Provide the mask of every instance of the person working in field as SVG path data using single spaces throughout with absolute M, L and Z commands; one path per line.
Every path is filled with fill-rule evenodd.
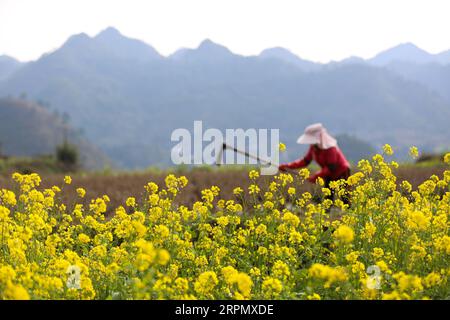
M 350 167 L 349 163 L 338 146 L 336 139 L 332 137 L 321 123 L 317 123 L 306 127 L 304 133 L 298 138 L 297 143 L 310 145 L 308 151 L 304 157 L 292 162 L 279 165 L 279 171 L 286 171 L 286 169 L 294 169 L 306 167 L 314 160 L 320 165 L 321 170 L 310 176 L 308 180 L 314 184 L 318 177 L 320 177 L 325 181 L 325 187 L 329 187 L 330 182 L 342 179 L 347 179 L 350 175 Z M 344 202 L 348 203 L 348 197 L 344 197 Z

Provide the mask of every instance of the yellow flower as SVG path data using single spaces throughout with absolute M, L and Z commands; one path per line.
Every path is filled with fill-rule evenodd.
M 345 257 L 347 261 L 351 263 L 355 263 L 357 260 L 359 256 L 359 252 L 355 251 L 352 252 L 346 255 L 346 257 Z
M 382 248 L 376 247 L 375 249 L 374 247 L 372 254 L 375 259 L 380 259 L 384 254 L 384 250 Z
M 90 242 L 91 240 L 89 236 L 83 233 L 82 233 L 78 235 L 78 239 L 81 243 L 86 244 Z
M 279 145 L 279 150 L 280 152 L 284 152 L 286 149 L 286 148 L 285 144 L 280 142 Z
M 414 159 L 418 157 L 419 153 L 418 148 L 414 146 L 412 146 L 411 148 L 410 146 L 409 152 L 410 156 Z
M 327 197 L 331 195 L 331 190 L 328 188 L 322 188 L 322 190 L 323 196 Z
M 305 179 L 309 178 L 310 174 L 310 172 L 307 168 L 303 168 L 299 170 L 299 175 L 304 179 Z
M 233 190 L 233 194 L 235 195 L 239 195 L 243 192 L 242 188 L 238 187 L 234 189 Z
M 8 281 L 6 287 L 5 291 L 1 294 L 0 294 L 4 299 L 11 300 L 29 300 L 30 298 L 29 294 L 28 294 L 27 290 L 20 285 L 16 285 Z
M 404 272 L 400 272 L 393 275 L 393 278 L 397 281 L 397 285 L 400 292 L 413 292 L 422 291 L 423 289 L 421 278 L 417 276 L 405 274 Z
M 173 174 L 169 174 L 165 179 L 165 183 L 167 188 L 176 188 L 178 185 L 178 179 Z
M 170 233 L 170 231 L 168 227 L 164 225 L 157 225 L 155 228 L 155 232 L 161 239 L 165 239 L 169 237 Z
M 321 298 L 319 294 L 315 293 L 312 294 L 307 296 L 307 300 L 321 300 Z
M 135 207 L 136 205 L 136 201 L 134 197 L 128 197 L 126 200 L 126 205 L 129 207 Z
M 339 241 L 343 243 L 350 243 L 353 241 L 354 237 L 354 232 L 349 226 L 345 225 L 342 225 L 338 227 L 338 228 L 333 234 L 335 238 Z
M 365 174 L 370 174 L 373 170 L 373 169 L 369 161 L 363 159 L 358 162 L 358 168 Z
M 318 177 L 316 180 L 316 184 L 320 186 L 324 186 L 324 181 L 322 177 Z
M 244 194 L 248 182 L 233 190 L 224 175 L 224 192 L 231 190 L 239 197 L 219 197 L 220 190 L 216 185 L 202 191 L 200 182 L 189 190 L 181 190 L 188 183 L 186 178 L 169 175 L 164 179 L 168 188 L 159 189 L 157 184 L 150 182 L 145 185 L 143 204 L 135 202 L 140 193 L 126 199 L 127 207 L 108 208 L 111 199 L 105 194 L 88 203 L 74 203 L 71 199 L 72 193 L 57 187 L 41 188 L 39 174 L 13 174 L 16 192 L 0 189 L 0 245 L 3 249 L 0 254 L 0 299 L 252 299 L 354 299 L 446 299 L 450 269 L 447 262 L 450 256 L 449 213 L 450 195 L 447 191 L 450 181 L 450 172 L 429 168 L 434 174 L 425 181 L 413 180 L 418 191 L 412 191 L 412 184 L 395 176 L 395 162 L 386 162 L 382 155 L 376 155 L 370 160 L 360 160 L 359 171 L 346 180 L 353 187 L 346 190 L 344 180 L 333 181 L 328 188 L 303 184 L 303 178 L 309 176 L 309 171 L 300 170 L 299 175 L 283 174 L 258 180 L 259 174 L 254 170 L 250 174 L 249 194 Z M 353 202 L 350 207 L 338 199 L 333 204 L 342 210 L 336 215 L 326 212 L 333 202 L 329 200 L 320 200 L 321 190 L 325 193 L 335 192 L 340 197 L 348 191 Z M 86 191 L 82 188 L 77 188 L 78 197 L 86 197 Z M 179 199 L 174 198 L 180 192 L 189 192 Z M 379 273 L 371 272 L 367 266 L 374 267 Z M 409 168 L 402 175 L 415 171 Z M 372 289 L 379 284 L 379 290 Z
M 287 212 L 283 215 L 282 220 L 285 222 L 293 226 L 293 227 L 297 227 L 299 225 L 300 221 L 299 217 L 295 215 L 290 212 Z
M 249 272 L 250 274 L 251 275 L 255 277 L 259 277 L 261 275 L 261 271 L 260 269 L 256 267 L 252 267 Z
M 265 298 L 269 298 L 269 299 L 278 297 L 280 294 L 283 288 L 281 281 L 277 279 L 271 277 L 267 277 L 263 282 L 262 284 L 262 288 L 264 295 Z
M 85 189 L 81 188 L 77 188 L 76 191 L 78 195 L 80 198 L 84 198 L 84 197 L 86 193 Z
M 258 247 L 257 253 L 260 255 L 266 255 L 268 252 L 267 248 L 262 246 Z
M 277 278 L 282 280 L 285 279 L 291 275 L 289 268 L 283 261 L 279 260 L 277 260 L 272 268 L 272 274 Z
M 177 278 L 175 281 L 175 287 L 178 291 L 183 292 L 187 291 L 189 288 L 189 281 L 184 278 Z
M 160 249 L 162 250 L 159 250 L 157 256 L 157 260 L 158 264 L 162 265 L 166 265 L 169 261 L 170 259 L 170 255 L 168 251 L 164 249 Z
M 413 230 L 423 231 L 428 229 L 427 228 L 429 227 L 430 223 L 430 217 L 428 217 L 422 212 L 418 211 L 414 211 L 410 213 L 406 222 L 407 226 Z
M 402 300 L 400 299 L 405 298 L 407 297 L 401 294 L 395 290 L 390 293 L 383 293 L 382 299 L 385 300 Z
M 70 185 L 72 182 L 72 178 L 69 176 L 65 176 L 64 179 L 64 183 L 68 185 Z
M 0 221 L 6 221 L 10 213 L 10 210 L 7 208 L 0 205 Z
M 402 181 L 401 186 L 406 192 L 410 193 L 412 189 L 412 185 L 407 181 Z
M 145 188 L 149 193 L 154 194 L 157 192 L 158 192 L 158 185 L 153 182 L 149 182 L 145 187 Z
M 388 266 L 385 261 L 381 260 L 380 260 L 376 262 L 376 266 L 378 266 L 382 272 L 389 273 L 391 273 L 391 271 L 390 271 Z
M 255 170 L 251 170 L 249 173 L 249 178 L 252 180 L 254 180 L 258 178 L 259 176 L 259 172 Z
M 251 184 L 248 188 L 249 190 L 249 194 L 258 194 L 260 192 L 260 188 L 256 185 L 255 184 Z
M 350 176 L 347 180 L 348 185 L 352 186 L 357 184 L 362 180 L 360 179 L 364 178 L 364 174 L 362 172 L 358 172 Z
M 217 218 L 217 224 L 222 227 L 226 227 L 229 223 L 229 218 L 227 216 L 224 216 Z
M 375 235 L 377 229 L 375 225 L 371 222 L 366 222 L 364 229 L 365 233 L 364 232 L 364 237 L 370 239 Z
M 265 209 L 269 209 L 270 210 L 274 208 L 274 203 L 271 201 L 265 201 L 263 205 L 263 206 Z
M 450 164 L 450 153 L 446 153 L 444 156 L 444 162 L 448 164 Z
M 450 255 L 450 236 L 445 235 L 441 237 L 439 237 L 434 241 L 434 245 L 437 249 L 438 250 L 447 254 L 448 255 Z
M 207 295 L 211 293 L 218 283 L 219 282 L 216 273 L 213 271 L 206 271 L 199 275 L 199 276 L 197 280 L 194 284 L 194 288 L 197 293 L 201 295 Z
M 178 179 L 178 181 L 181 187 L 184 188 L 188 183 L 188 179 L 184 176 L 180 176 Z
M 309 268 L 308 272 L 311 277 L 314 278 L 320 279 L 325 281 L 324 287 L 329 288 L 333 284 L 337 282 L 342 282 L 347 280 L 347 276 L 344 270 L 317 263 L 315 263 Z
M 11 206 L 15 206 L 17 203 L 16 197 L 14 193 L 14 192 L 5 189 L 1 189 L 3 190 L 0 190 L 0 200 L 1 200 L 7 205 Z
M 440 274 L 435 272 L 432 272 L 426 276 L 423 280 L 424 285 L 429 288 L 440 285 L 442 281 L 441 275 Z
M 240 292 L 243 296 L 245 298 L 250 298 L 251 291 L 253 284 L 253 283 L 250 277 L 246 274 L 242 272 L 241 272 L 236 275 L 235 275 L 233 280 L 237 285 L 238 288 Z
M 387 154 L 385 155 L 389 156 L 393 155 L 394 151 L 393 153 L 392 147 L 388 144 L 386 144 L 383 146 L 383 150 L 384 154 Z
M 231 266 L 226 266 L 228 267 L 223 267 L 221 271 L 224 278 L 226 282 L 231 284 L 234 278 L 234 276 L 238 274 L 238 272 L 235 268 Z

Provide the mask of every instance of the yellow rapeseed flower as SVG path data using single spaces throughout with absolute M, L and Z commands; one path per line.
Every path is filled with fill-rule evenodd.
M 418 148 L 414 146 L 412 146 L 411 148 L 410 146 L 409 152 L 410 156 L 414 159 L 416 159 L 418 157 L 419 153 Z
M 394 151 L 393 153 L 392 147 L 388 144 L 386 144 L 383 146 L 383 150 L 384 154 L 387 154 L 385 155 L 389 156 L 393 155 Z
M 68 185 L 70 185 L 72 182 L 72 178 L 69 176 L 65 176 L 64 179 L 64 183 Z
M 78 195 L 80 198 L 84 198 L 86 194 L 86 192 L 84 188 L 77 188 L 76 191 Z
M 343 243 L 350 243 L 353 241 L 354 237 L 354 231 L 349 226 L 345 225 L 342 225 L 338 227 L 338 228 L 333 234 L 335 238 L 339 241 Z

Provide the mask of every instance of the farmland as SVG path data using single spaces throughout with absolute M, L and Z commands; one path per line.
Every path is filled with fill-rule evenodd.
M 1 178 L 0 205 L 0 223 L 2 227 L 0 242 L 0 291 L 3 299 L 433 299 L 446 299 L 450 296 L 449 275 L 450 237 L 448 227 L 450 175 L 450 153 L 445 156 L 446 164 L 435 166 L 408 166 L 398 168 L 398 164 L 388 160 L 388 155 L 376 155 L 369 161 L 361 161 L 347 181 L 348 190 L 342 180 L 324 188 L 319 178 L 315 186 L 305 183 L 310 171 L 303 169 L 294 174 L 282 173 L 273 177 L 261 177 L 256 170 L 224 170 L 198 169 L 172 173 L 153 171 L 136 173 L 59 175 L 15 174 Z M 351 207 L 341 200 L 342 194 L 351 190 Z M 323 197 L 332 191 L 337 195 L 334 201 Z M 338 211 L 338 215 L 333 220 L 330 213 Z

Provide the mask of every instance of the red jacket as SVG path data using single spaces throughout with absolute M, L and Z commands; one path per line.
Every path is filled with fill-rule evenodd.
M 313 159 L 321 166 L 321 170 L 311 176 L 308 180 L 314 182 L 318 176 L 326 180 L 338 180 L 346 175 L 350 167 L 349 163 L 343 154 L 341 150 L 337 147 L 332 147 L 328 149 L 321 149 L 312 145 L 311 145 L 307 153 L 304 158 L 294 161 L 285 165 L 287 167 L 293 169 L 302 168 L 308 166 Z

